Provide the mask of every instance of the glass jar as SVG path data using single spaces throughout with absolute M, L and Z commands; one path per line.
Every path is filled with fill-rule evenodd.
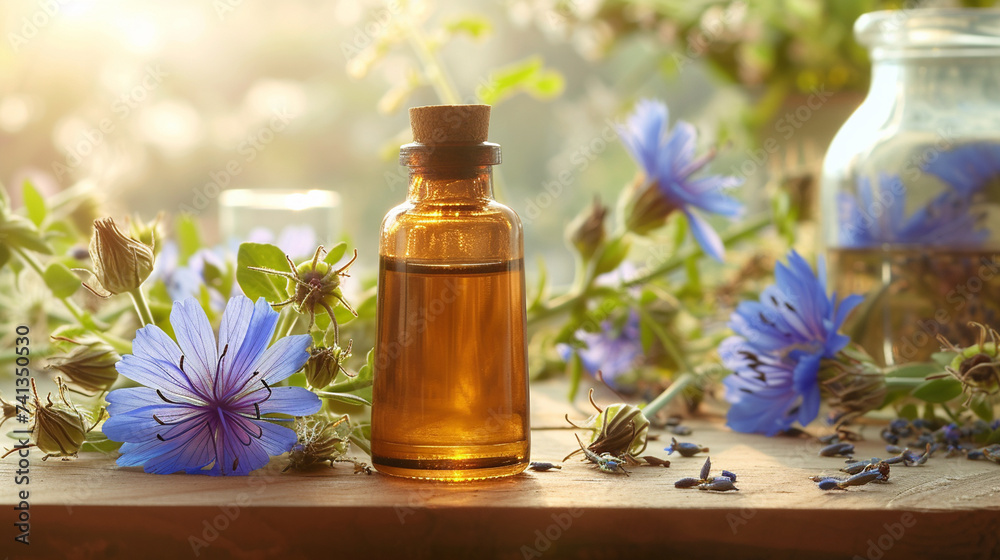
M 500 146 L 486 141 L 490 107 L 482 105 L 424 106 L 410 110 L 415 142 L 401 147 L 400 162 L 411 170 L 406 202 L 389 211 L 381 225 L 371 436 L 372 462 L 380 472 L 403 477 L 449 480 L 470 480 L 514 475 L 527 468 L 530 446 L 527 359 L 525 330 L 526 316 L 522 229 L 516 213 L 493 199 L 492 166 L 500 163 Z
M 867 297 L 847 322 L 847 332 L 881 363 L 893 364 L 928 360 L 942 345 L 941 337 L 961 347 L 977 340 L 980 330 L 972 322 L 1000 326 L 1000 10 L 966 9 L 915 9 L 867 13 L 856 21 L 855 36 L 870 52 L 872 63 L 871 88 L 865 100 L 834 137 L 823 164 L 821 195 L 824 237 L 832 286 L 839 294 L 858 293 Z

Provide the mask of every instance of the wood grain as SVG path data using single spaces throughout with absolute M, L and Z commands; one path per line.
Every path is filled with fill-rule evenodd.
M 559 470 L 492 481 L 437 483 L 353 474 L 349 464 L 303 474 L 279 473 L 285 460 L 276 458 L 269 467 L 242 478 L 144 475 L 139 469 L 115 467 L 112 457 L 89 453 L 74 461 L 41 461 L 33 454 L 31 470 L 31 546 L 13 544 L 14 464 L 10 458 L 0 463 L 0 476 L 5 481 L 0 510 L 8 512 L 0 552 L 12 558 L 310 558 L 343 556 L 410 558 L 634 558 L 638 556 L 700 558 L 732 556 L 743 558 L 1000 558 L 1000 466 L 988 462 L 934 457 L 924 467 L 893 467 L 889 484 L 873 484 L 843 492 L 821 492 L 807 476 L 837 472 L 844 459 L 817 457 L 820 445 L 806 440 L 733 434 L 717 419 L 690 420 L 694 435 L 682 439 L 710 446 L 714 473 L 723 468 L 737 473 L 740 491 L 721 494 L 673 488 L 675 479 L 696 475 L 705 457 L 671 457 L 672 467 L 635 467 L 630 477 L 602 474 L 584 463 L 572 461 Z M 573 410 L 560 400 L 561 386 L 533 387 L 533 427 L 561 426 L 563 413 Z M 533 459 L 557 462 L 576 445 L 569 430 L 533 430 Z M 858 457 L 885 456 L 876 426 L 862 431 L 870 440 L 858 444 Z M 661 457 L 670 435 L 660 434 L 648 451 Z M 570 415 L 583 418 L 584 408 Z

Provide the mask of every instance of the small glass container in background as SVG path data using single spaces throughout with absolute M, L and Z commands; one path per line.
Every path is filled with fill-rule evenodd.
M 235 245 L 242 242 L 274 243 L 293 258 L 312 255 L 318 245 L 330 246 L 340 237 L 342 220 L 340 196 L 335 192 L 327 190 L 257 189 L 231 189 L 221 192 L 219 213 L 220 233 L 225 243 Z
M 832 288 L 840 294 L 857 293 L 867 296 L 848 321 L 847 332 L 879 361 L 888 365 L 927 360 L 942 347 L 938 335 L 960 346 L 972 344 L 980 334 L 973 322 L 1000 325 L 1000 10 L 970 9 L 912 9 L 865 14 L 855 24 L 856 39 L 872 54 L 872 79 L 867 98 L 834 137 L 825 160 L 822 177 L 822 212 Z

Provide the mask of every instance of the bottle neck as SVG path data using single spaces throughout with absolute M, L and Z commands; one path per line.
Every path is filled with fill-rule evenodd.
M 407 197 L 408 202 L 465 203 L 472 201 L 487 201 L 493 199 L 492 165 L 464 167 L 466 166 L 446 168 L 410 167 L 409 183 Z

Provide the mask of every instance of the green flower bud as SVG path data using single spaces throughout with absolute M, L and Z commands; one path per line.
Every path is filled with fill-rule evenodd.
M 605 219 L 608 209 L 595 198 L 594 202 L 571 222 L 567 228 L 567 238 L 585 260 L 592 258 L 595 253 L 604 241 L 606 236 Z
M 50 358 L 48 367 L 56 369 L 66 376 L 70 382 L 78 386 L 84 391 L 94 394 L 108 391 L 118 377 L 118 373 L 115 367 L 116 363 L 121 359 L 111 346 L 100 340 L 96 340 L 80 343 L 66 339 L 60 339 L 77 344 L 66 356 Z
M 321 259 L 326 250 L 320 245 L 312 258 L 296 266 L 286 254 L 286 258 L 291 271 L 287 272 L 261 267 L 248 267 L 248 269 L 286 278 L 286 293 L 289 299 L 272 305 L 276 307 L 293 304 L 297 312 L 310 316 L 309 330 L 313 326 L 316 314 L 325 311 L 336 326 L 334 310 L 338 304 L 342 304 L 352 315 L 357 316 L 355 311 L 344 298 L 341 288 L 341 279 L 357 258 L 357 250 L 347 265 L 337 268 Z
M 135 218 L 126 220 L 128 225 L 129 233 L 132 238 L 148 246 L 153 251 L 154 255 L 158 255 L 160 248 L 156 241 L 165 237 L 161 223 L 164 214 L 161 211 L 152 221 L 146 222 L 142 221 L 137 214 Z
M 993 329 L 982 324 L 973 322 L 969 324 L 979 328 L 980 335 L 976 343 L 964 348 L 960 348 L 940 337 L 945 346 L 957 354 L 949 365 L 945 370 L 961 382 L 964 390 L 970 395 L 965 404 L 967 406 L 975 394 L 992 395 L 1000 393 L 1000 333 Z
M 149 246 L 125 234 L 119 229 L 111 218 L 94 221 L 94 233 L 89 246 L 89 251 L 93 266 L 93 274 L 97 282 L 97 286 L 83 285 L 98 295 L 104 297 L 133 291 L 142 284 L 152 271 L 154 263 L 154 254 Z
M 305 366 L 304 372 L 309 386 L 319 389 L 326 387 L 334 380 L 340 371 L 344 371 L 345 375 L 349 375 L 343 364 L 351 355 L 353 341 L 349 341 L 347 348 L 342 348 L 338 346 L 313 348 L 310 353 L 310 357 Z
M 69 401 L 66 392 L 66 387 L 58 376 L 56 380 L 59 390 L 59 396 L 62 403 L 53 403 L 50 393 L 47 397 L 47 404 L 42 405 L 33 378 L 31 382 L 35 398 L 33 415 L 34 421 L 31 431 L 33 444 L 46 454 L 43 460 L 51 456 L 67 458 L 75 457 L 86 440 L 87 433 L 96 426 L 97 422 L 89 427 L 85 414 Z M 100 417 L 105 413 L 102 409 Z

